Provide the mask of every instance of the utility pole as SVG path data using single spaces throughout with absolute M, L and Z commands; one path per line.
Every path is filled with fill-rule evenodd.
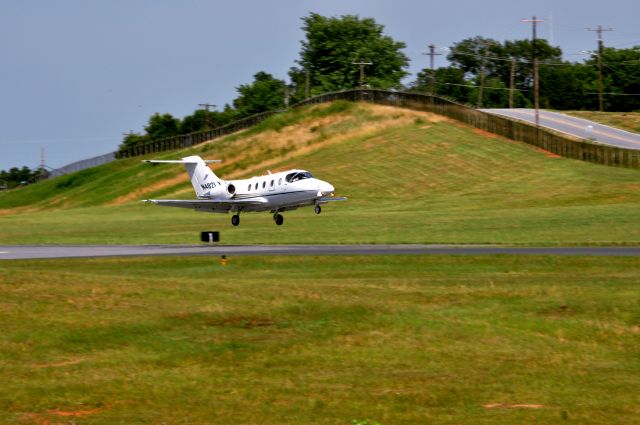
M 510 80 L 509 97 L 509 109 L 513 108 L 513 103 L 515 84 L 515 77 L 516 59 L 512 57 L 511 60 Z
M 359 65 L 360 67 L 360 71 L 359 84 L 361 89 L 365 89 L 364 88 L 365 77 L 364 66 L 368 65 L 372 65 L 372 62 L 352 62 L 353 65 Z
M 435 56 L 442 55 L 442 53 L 435 53 L 436 46 L 432 44 L 430 44 L 429 46 L 428 44 L 429 52 L 424 52 L 423 54 L 430 56 L 430 93 L 432 96 L 435 92 L 435 83 L 434 58 Z
M 209 129 L 209 109 L 210 107 L 215 108 L 217 105 L 205 103 L 198 104 L 198 106 L 205 108 L 205 129 Z
M 598 80 L 599 102 L 599 111 L 604 113 L 603 87 L 603 82 L 602 65 L 603 67 L 602 58 L 603 50 L 604 46 L 602 34 L 605 31 L 612 31 L 614 28 L 609 28 L 605 29 L 600 25 L 595 29 L 587 28 L 587 31 L 593 31 L 597 33 L 598 51 L 597 57 L 599 74 Z
M 534 91 L 535 122 L 536 126 L 539 126 L 539 82 L 538 73 L 537 50 L 537 45 L 536 28 L 538 22 L 544 22 L 544 20 L 537 19 L 534 15 L 531 19 L 523 19 L 522 22 L 528 23 L 532 23 L 532 55 L 533 69 Z

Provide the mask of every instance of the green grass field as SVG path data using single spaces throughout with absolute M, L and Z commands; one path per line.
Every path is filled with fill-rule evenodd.
M 640 415 L 640 291 L 640 258 L 488 256 L 232 257 L 224 267 L 216 257 L 176 257 L 0 261 L 0 424 L 258 424 L 511 424 L 530 423 L 633 424 Z M 221 230 L 222 243 L 496 243 L 526 245 L 640 244 L 640 171 L 607 167 L 566 159 L 431 114 L 372 105 L 338 102 L 279 114 L 252 129 L 209 144 L 153 157 L 176 158 L 193 154 L 225 160 L 213 169 L 223 178 L 243 178 L 273 170 L 301 167 L 334 184 L 338 196 L 349 196 L 348 202 L 326 206 L 319 217 L 310 208 L 286 213 L 283 227 L 275 226 L 269 214 L 243 214 L 241 227 L 232 228 L 229 216 L 140 204 L 146 198 L 193 198 L 193 192 L 181 167 L 140 164 L 140 158 L 118 161 L 0 195 L 0 244 L 50 243 L 196 243 L 201 230 Z
M 80 424 L 145 423 L 303 424 L 309 423 L 350 424 L 355 421 L 384 424 L 421 423 L 458 424 L 531 423 L 632 424 L 640 417 L 640 381 L 638 291 L 640 264 L 637 258 L 549 257 L 540 256 L 234 257 L 223 267 L 215 257 L 179 257 L 3 262 L 0 277 L 0 419 L 3 424 L 75 423 Z
M 0 195 L 0 243 L 197 243 L 200 230 L 221 230 L 222 243 L 492 243 L 550 245 L 569 244 L 640 244 L 640 170 L 619 169 L 556 157 L 531 146 L 492 135 L 435 115 L 387 107 L 339 102 L 278 115 L 255 129 L 188 150 L 162 154 L 155 157 L 172 158 L 193 154 L 225 160 L 213 169 L 221 176 L 237 178 L 296 167 L 312 170 L 315 175 L 334 184 L 337 196 L 348 196 L 350 201 L 328 205 L 319 217 L 309 208 L 285 213 L 285 225 L 277 228 L 269 214 L 243 214 L 240 228 L 232 228 L 229 215 L 211 214 L 140 204 L 142 198 L 193 198 L 194 194 L 181 167 L 141 164 L 139 158 L 119 161 Z

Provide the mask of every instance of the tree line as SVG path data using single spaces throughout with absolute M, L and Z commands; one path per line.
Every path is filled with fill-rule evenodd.
M 405 85 L 401 82 L 408 74 L 409 59 L 402 51 L 407 45 L 384 34 L 384 27 L 371 18 L 362 18 L 352 15 L 328 17 L 312 13 L 302 19 L 305 36 L 296 63 L 289 71 L 290 84 L 264 71 L 257 72 L 252 82 L 236 88 L 238 97 L 220 111 L 197 110 L 180 120 L 169 114 L 155 114 L 150 118 L 142 133 L 129 133 L 124 138 L 121 149 L 159 139 L 221 126 L 241 118 L 261 112 L 283 109 L 288 105 L 325 92 L 356 88 L 360 86 L 361 66 L 364 66 L 365 87 L 420 91 L 448 97 L 459 102 L 486 107 L 531 107 L 533 103 L 532 60 L 535 54 L 539 64 L 540 105 L 544 108 L 566 110 L 598 110 L 598 56 L 593 52 L 579 63 L 562 60 L 562 52 L 559 47 L 549 45 L 546 40 L 508 40 L 503 42 L 479 36 L 465 39 L 452 45 L 447 51 L 448 66 L 421 70 L 413 81 Z M 631 111 L 640 109 L 640 45 L 626 49 L 604 48 L 602 52 L 602 74 L 605 109 L 609 111 Z
M 4 170 L 0 171 L 0 190 L 6 190 L 38 181 L 41 176 L 41 171 L 39 168 L 31 169 L 26 166 L 21 167 L 23 168 L 13 167 L 6 171 Z

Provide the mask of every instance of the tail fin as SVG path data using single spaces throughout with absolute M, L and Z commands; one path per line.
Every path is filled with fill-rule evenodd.
M 214 162 L 222 162 L 218 160 L 204 160 L 198 156 L 188 156 L 190 157 L 185 157 L 180 160 L 144 160 L 144 162 L 155 163 L 180 163 L 184 165 L 191 181 L 193 187 L 198 197 L 208 197 L 211 190 L 220 185 L 220 180 L 206 164 Z

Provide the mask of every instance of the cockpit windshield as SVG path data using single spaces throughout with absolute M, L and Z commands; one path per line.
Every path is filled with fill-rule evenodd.
M 300 172 L 296 172 L 288 174 L 285 179 L 289 183 L 309 178 L 313 178 L 313 176 L 310 172 L 304 171 L 298 171 Z

